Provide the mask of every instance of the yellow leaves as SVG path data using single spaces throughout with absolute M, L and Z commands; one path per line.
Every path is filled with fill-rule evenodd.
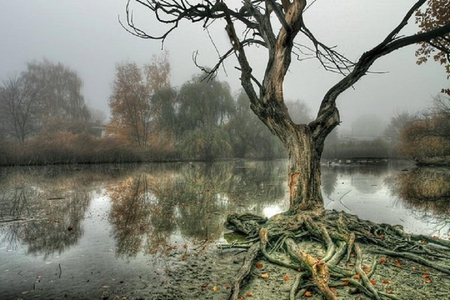
M 267 273 L 262 273 L 260 276 L 265 279 L 267 279 L 271 276 Z
M 219 288 L 217 286 L 213 286 L 212 289 L 213 292 L 217 292 Z

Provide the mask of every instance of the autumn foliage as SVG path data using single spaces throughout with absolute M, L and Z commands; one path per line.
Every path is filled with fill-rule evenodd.
M 425 9 L 419 10 L 416 13 L 416 22 L 419 26 L 420 32 L 426 32 L 437 27 L 447 25 L 450 21 L 450 13 L 448 0 L 428 0 Z M 445 70 L 448 75 L 447 78 L 450 78 L 450 60 L 449 56 L 450 40 L 450 35 L 448 34 L 441 37 L 425 42 L 420 43 L 420 47 L 416 52 L 416 56 L 418 57 L 417 64 L 421 64 L 426 62 L 431 58 L 435 61 L 444 66 Z M 448 88 L 441 91 L 449 95 L 450 95 L 450 90 Z

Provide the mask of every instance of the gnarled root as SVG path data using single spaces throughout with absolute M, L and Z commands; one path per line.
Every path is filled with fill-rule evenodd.
M 397 257 L 415 264 L 419 264 L 442 274 L 450 274 L 450 244 L 446 241 L 438 241 L 434 244 L 431 238 L 406 234 L 400 227 L 364 221 L 353 215 L 334 211 L 328 211 L 320 215 L 315 212 L 304 212 L 293 215 L 278 215 L 267 221 L 253 217 L 238 218 L 235 214 L 228 222 L 236 229 L 237 223 L 241 233 L 243 227 L 248 235 L 260 239 L 250 247 L 238 274 L 229 299 L 238 299 L 242 284 L 251 272 L 253 263 L 259 256 L 273 264 L 294 270 L 298 273 L 289 294 L 289 298 L 293 299 L 311 287 L 325 299 L 337 299 L 338 293 L 360 293 L 369 299 L 397 299 L 411 297 L 406 295 L 399 297 L 390 290 L 376 285 L 373 277 L 384 278 L 378 274 L 377 262 L 381 259 L 374 254 L 382 254 L 388 257 Z M 374 255 L 368 258 L 370 266 L 364 264 L 362 245 L 368 251 Z M 400 264 L 391 264 L 391 268 L 401 268 Z M 386 267 L 386 260 L 384 256 L 380 263 Z M 447 284 L 450 284 L 450 279 L 446 276 Z M 429 297 L 434 298 L 431 293 Z

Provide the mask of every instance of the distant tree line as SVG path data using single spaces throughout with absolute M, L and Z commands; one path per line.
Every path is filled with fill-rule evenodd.
M 247 96 L 243 91 L 233 94 L 228 84 L 217 79 L 206 80 L 202 74 L 195 75 L 178 88 L 171 86 L 170 79 L 171 70 L 168 53 L 153 57 L 148 65 L 139 66 L 133 62 L 125 62 L 117 64 L 109 102 L 111 117 L 107 124 L 99 124 L 106 118 L 103 113 L 87 107 L 82 94 L 82 81 L 76 72 L 60 63 L 45 61 L 28 63 L 26 71 L 2 81 L 0 88 L 0 165 L 71 163 L 132 162 L 163 160 L 208 160 L 232 158 L 271 159 L 286 157 L 285 150 L 280 142 L 255 115 L 250 108 Z M 450 155 L 450 100 L 446 95 L 437 97 L 433 107 L 424 113 L 413 115 L 403 112 L 392 118 L 383 135 L 373 140 L 341 139 L 335 129 L 327 138 L 322 156 L 326 159 L 340 159 L 364 157 L 395 158 L 410 158 L 421 164 L 438 163 L 448 163 Z M 286 103 L 293 120 L 297 123 L 307 123 L 311 121 L 308 107 L 302 101 L 290 101 Z
M 107 134 L 121 140 L 130 147 L 134 147 L 150 152 L 163 151 L 184 159 L 195 159 L 208 160 L 234 157 L 271 159 L 285 157 L 284 149 L 278 141 L 251 111 L 245 93 L 241 90 L 234 98 L 228 84 L 215 79 L 206 80 L 202 74 L 195 75 L 178 89 L 170 86 L 170 66 L 167 55 L 152 58 L 151 64 L 138 67 L 134 62 L 127 62 L 116 65 L 116 75 L 109 103 L 111 108 L 111 121 L 107 126 Z M 293 102 L 288 105 L 300 123 L 309 120 L 306 104 L 299 102 Z

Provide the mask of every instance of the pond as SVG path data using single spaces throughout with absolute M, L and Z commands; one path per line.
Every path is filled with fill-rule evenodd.
M 211 163 L 170 163 L 131 165 L 60 166 L 0 168 L 0 299 L 108 299 L 112 295 L 125 295 L 130 298 L 143 299 L 171 299 L 164 288 L 182 266 L 188 254 L 203 255 L 217 243 L 225 243 L 223 225 L 227 214 L 249 212 L 269 217 L 286 209 L 288 205 L 288 193 L 286 179 L 287 161 L 234 161 Z M 373 221 L 403 225 L 406 231 L 448 238 L 450 221 L 448 200 L 450 195 L 450 177 L 447 169 L 419 169 L 406 162 L 385 162 L 374 165 L 324 165 L 322 169 L 322 187 L 326 208 L 345 211 Z

